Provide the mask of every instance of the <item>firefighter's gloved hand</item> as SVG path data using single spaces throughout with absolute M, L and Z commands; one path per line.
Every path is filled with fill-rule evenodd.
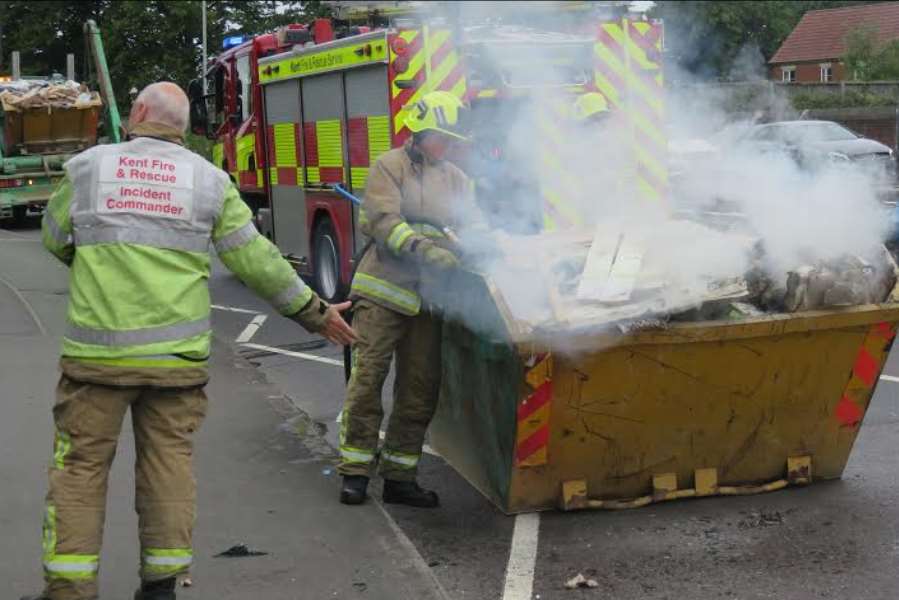
M 460 262 L 455 253 L 431 243 L 424 251 L 424 256 L 425 262 L 429 265 L 439 269 L 448 270 L 454 269 L 460 267 Z

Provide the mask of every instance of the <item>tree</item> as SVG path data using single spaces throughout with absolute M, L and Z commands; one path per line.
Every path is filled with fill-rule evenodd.
M 672 62 L 690 76 L 705 79 L 729 79 L 735 60 L 746 46 L 756 46 L 766 61 L 770 59 L 807 11 L 825 8 L 831 8 L 872 2 L 812 0 L 725 1 L 690 0 L 681 2 L 659 1 L 652 15 L 664 19 L 666 26 L 666 42 Z
M 27 75 L 44 75 L 55 71 L 64 72 L 66 53 L 75 53 L 77 65 L 86 65 L 82 27 L 87 18 L 96 20 L 102 32 L 113 85 L 119 104 L 126 109 L 130 102 L 129 91 L 159 80 L 171 80 L 184 86 L 201 72 L 202 50 L 201 2 L 197 0 L 178 1 L 168 0 L 114 0 L 66 1 L 0 0 L 0 21 L 3 25 L 1 45 L 5 52 L 16 49 L 21 51 L 23 73 Z M 208 47 L 211 57 L 222 47 L 222 41 L 227 35 L 264 33 L 291 22 L 305 22 L 328 11 L 322 2 L 211 0 L 207 3 Z
M 846 50 L 843 57 L 849 76 L 853 79 L 863 81 L 899 79 L 899 41 L 894 41 L 884 44 L 877 41 L 877 29 L 873 26 L 861 26 L 852 30 L 847 34 L 845 42 Z

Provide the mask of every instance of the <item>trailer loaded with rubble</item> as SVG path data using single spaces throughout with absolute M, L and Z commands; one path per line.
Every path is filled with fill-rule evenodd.
M 59 74 L 48 77 L 23 77 L 20 73 L 18 53 L 13 53 L 13 74 L 0 82 L 0 217 L 0 221 L 11 219 L 20 222 L 28 217 L 41 215 L 53 189 L 64 174 L 63 165 L 71 156 L 96 144 L 105 100 L 107 137 L 114 142 L 119 141 L 119 118 L 109 79 L 100 33 L 92 20 L 85 25 L 85 31 L 100 87 L 100 92 L 90 90 L 87 85 L 74 81 L 74 56 L 70 55 L 68 79 Z

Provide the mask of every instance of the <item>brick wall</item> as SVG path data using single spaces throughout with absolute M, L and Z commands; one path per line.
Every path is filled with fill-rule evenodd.
M 823 62 L 831 62 L 833 70 L 833 82 L 842 81 L 846 80 L 846 69 L 844 64 L 836 60 L 830 61 L 816 61 L 804 63 L 798 63 L 791 65 L 796 67 L 796 83 L 816 83 L 820 82 L 820 64 Z M 782 81 L 782 65 L 773 65 L 769 71 L 769 75 L 772 81 L 778 82 Z

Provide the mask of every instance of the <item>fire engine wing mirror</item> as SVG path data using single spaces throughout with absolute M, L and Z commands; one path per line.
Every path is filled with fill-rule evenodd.
M 190 106 L 190 128 L 193 133 L 207 137 L 210 135 L 208 117 L 206 103 L 202 91 L 202 86 L 200 82 L 195 79 L 188 84 L 188 95 Z
M 419 83 L 417 79 L 406 79 L 402 80 L 394 80 L 394 85 L 401 89 L 413 89 L 419 87 Z

